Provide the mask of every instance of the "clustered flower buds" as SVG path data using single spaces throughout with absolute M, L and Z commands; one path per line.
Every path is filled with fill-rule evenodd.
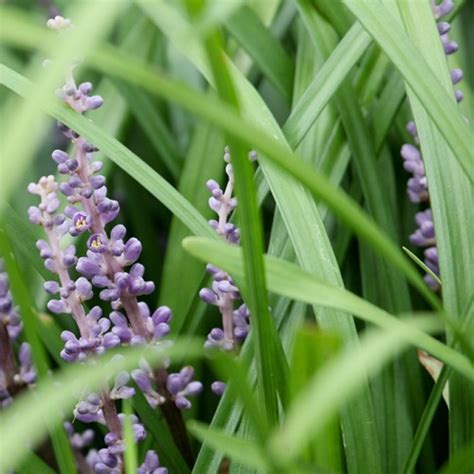
M 407 182 L 407 193 L 410 200 L 414 203 L 429 202 L 429 192 L 427 179 L 420 149 L 418 148 L 419 142 L 415 123 L 412 121 L 407 124 L 407 130 L 413 138 L 414 144 L 404 144 L 401 149 L 401 155 L 404 161 L 404 169 L 413 175 Z M 416 214 L 415 220 L 418 227 L 410 237 L 410 242 L 414 245 L 424 248 L 424 263 L 435 275 L 439 276 L 439 267 L 435 236 L 435 231 L 431 209 L 429 208 Z M 455 53 L 458 49 L 457 43 L 449 39 L 450 23 L 443 21 L 438 21 L 437 26 L 446 56 Z M 454 5 L 452 0 L 444 0 L 438 5 L 432 3 L 433 13 L 436 20 L 450 13 Z M 439 282 L 427 273 L 424 278 L 426 283 L 436 292 L 440 289 Z M 462 70 L 456 68 L 451 71 L 451 78 L 453 85 L 459 83 L 463 77 Z M 459 90 L 455 90 L 455 95 L 457 102 L 461 102 L 464 94 Z
M 200 292 L 201 299 L 208 304 L 217 306 L 222 316 L 222 327 L 213 328 L 208 334 L 205 347 L 212 348 L 217 348 L 224 351 L 234 351 L 245 339 L 249 331 L 249 322 L 250 314 L 247 306 L 243 303 L 235 308 L 235 303 L 241 300 L 240 292 L 229 274 L 210 264 L 205 268 L 212 276 L 213 282 L 211 288 L 203 288 Z M 209 225 L 228 242 L 234 244 L 240 244 L 240 232 L 233 223 L 229 222 L 230 215 L 237 205 L 237 200 L 233 196 L 234 178 L 229 150 L 227 146 L 224 155 L 224 160 L 227 164 L 225 169 L 228 179 L 225 189 L 223 191 L 215 180 L 209 180 L 206 185 L 211 193 L 209 200 L 209 206 L 217 215 L 217 219 L 209 220 Z M 225 389 L 225 383 L 217 381 L 211 385 L 211 389 L 218 395 L 222 395 Z M 256 154 L 253 150 L 248 156 L 253 162 L 256 158 Z
M 58 173 L 66 178 L 59 183 L 54 176 L 42 177 L 38 182 L 29 185 L 28 190 L 40 198 L 39 205 L 30 207 L 28 212 L 30 221 L 43 227 L 47 239 L 37 241 L 37 247 L 47 269 L 56 275 L 57 279 L 45 282 L 44 289 L 52 298 L 47 305 L 50 312 L 71 314 L 78 326 L 78 334 L 71 331 L 63 331 L 61 337 L 65 344 L 60 356 L 68 362 L 81 361 L 119 345 L 158 344 L 170 331 L 171 310 L 163 305 L 152 312 L 146 303 L 138 300 L 140 296 L 151 294 L 155 288 L 154 283 L 144 279 L 145 267 L 138 262 L 142 249 L 141 241 L 133 237 L 126 239 L 126 227 L 120 224 L 107 231 L 106 226 L 116 218 L 120 210 L 119 202 L 108 197 L 105 177 L 100 174 L 102 163 L 93 159 L 98 149 L 66 125 L 58 123 L 59 130 L 72 142 L 73 150 L 71 155 L 62 150 L 55 150 L 52 154 Z M 134 397 L 135 389 L 128 385 L 131 376 L 125 372 L 120 374 L 112 381 L 105 381 L 99 393 L 85 393 L 74 409 L 74 418 L 85 423 L 96 422 L 105 424 L 109 430 L 104 439 L 106 447 L 97 451 L 91 451 L 85 460 L 95 473 L 123 473 L 123 423 L 125 415 L 116 412 L 115 401 Z M 169 419 L 178 419 L 182 416 L 179 410 L 191 408 L 189 397 L 202 392 L 202 383 L 193 380 L 194 372 L 192 367 L 184 367 L 179 373 L 167 373 L 167 363 L 155 370 L 143 362 L 141 368 L 131 372 L 133 377 L 151 405 L 158 406 L 164 411 L 176 411 Z M 99 95 L 91 95 L 93 85 L 87 81 L 77 86 L 71 69 L 66 78 L 66 83 L 57 93 L 58 97 L 80 114 L 101 107 L 103 100 Z M 159 466 L 158 456 L 150 450 L 139 472 L 167 473 L 167 469 Z M 86 256 L 77 256 L 74 244 L 62 245 L 62 239 L 84 235 L 88 235 Z M 66 428 L 74 447 L 79 450 L 86 446 L 90 438 L 89 430 L 79 436 L 69 423 Z M 97 288 L 100 299 L 112 307 L 108 318 L 99 305 L 86 310 L 85 303 L 93 298 Z M 72 25 L 69 20 L 57 16 L 47 22 L 50 29 L 65 31 Z M 134 414 L 132 424 L 136 443 L 145 438 L 147 432 Z M 176 440 L 183 440 L 183 433 L 173 433 L 174 426 L 169 427 Z M 63 211 L 60 194 L 68 201 Z
M 0 409 L 12 403 L 12 397 L 26 386 L 32 386 L 36 381 L 36 371 L 32 364 L 31 351 L 30 345 L 25 342 L 21 343 L 16 358 L 13 344 L 21 334 L 22 326 L 21 320 L 17 308 L 13 305 L 12 297 L 9 287 L 9 280 L 3 266 L 3 262 L 0 258 Z

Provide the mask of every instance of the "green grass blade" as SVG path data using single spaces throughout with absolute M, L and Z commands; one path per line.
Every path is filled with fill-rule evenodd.
M 260 469 L 270 473 L 269 463 L 256 444 L 250 440 L 239 438 L 235 436 L 231 436 L 223 431 L 212 428 L 196 421 L 190 421 L 187 425 L 190 432 L 200 439 L 206 442 L 217 450 L 221 451 L 233 460 L 250 467 Z
M 412 442 L 410 451 L 407 457 L 403 470 L 403 474 L 411 474 L 415 471 L 416 463 L 422 448 L 430 427 L 430 425 L 442 396 L 444 388 L 447 382 L 452 369 L 444 365 L 426 403 L 426 405 L 419 423 Z
M 293 401 L 304 390 L 306 385 L 317 372 L 323 368 L 326 363 L 334 358 L 340 350 L 341 340 L 337 334 L 322 332 L 314 325 L 305 325 L 297 331 L 291 362 L 291 389 Z M 340 430 L 338 416 L 328 421 L 317 437 L 310 442 L 304 459 L 330 472 L 344 472 L 342 461 L 343 457 Z
M 134 439 L 131 416 L 133 412 L 131 404 L 128 400 L 124 400 L 123 405 L 123 412 L 125 416 L 123 429 L 124 443 L 125 448 L 124 451 L 124 465 L 126 473 L 136 473 L 138 467 L 137 450 L 136 443 Z
M 471 182 L 474 180 L 474 160 L 468 127 L 458 112 L 454 102 L 445 89 L 439 83 L 432 70 L 425 59 L 409 39 L 387 9 L 382 4 L 364 0 L 343 0 L 365 28 L 378 43 L 399 70 L 429 116 L 452 150 L 455 158 Z
M 124 83 L 123 81 L 114 80 L 113 83 L 127 103 L 132 113 L 140 125 L 171 175 L 175 180 L 179 177 L 182 166 L 182 159 L 180 155 L 179 148 L 166 124 L 160 114 L 144 92 L 137 88 Z
M 287 297 L 319 306 L 331 307 L 347 313 L 351 313 L 370 323 L 375 324 L 388 331 L 392 329 L 407 338 L 414 346 L 422 348 L 444 362 L 449 363 L 468 378 L 474 381 L 474 368 L 471 362 L 462 354 L 442 343 L 414 328 L 410 328 L 389 313 L 367 301 L 346 290 L 324 282 L 293 264 L 276 258 L 267 256 L 265 260 L 265 265 L 269 290 Z M 199 259 L 210 262 L 231 273 L 237 282 L 244 284 L 244 275 L 240 250 L 227 244 L 197 237 L 189 237 L 183 243 L 186 249 Z
M 32 452 L 27 458 L 23 464 L 15 471 L 19 474 L 55 474 L 55 471 L 49 466 L 39 457 Z
M 291 59 L 281 45 L 272 35 L 251 8 L 247 6 L 242 6 L 227 20 L 225 25 L 231 34 L 249 54 L 264 74 L 289 103 L 291 99 L 291 94 L 294 71 L 294 65 Z
M 345 78 L 371 43 L 371 38 L 359 24 L 355 24 L 341 41 L 315 77 L 305 93 L 295 105 L 283 128 L 284 133 L 292 147 L 296 147 L 303 138 L 312 124 L 324 108 Z
M 279 381 L 284 382 L 285 378 L 285 362 L 281 363 L 278 353 L 282 354 L 282 350 L 278 347 L 280 342 L 268 308 L 268 297 L 265 278 L 263 259 L 263 233 L 262 222 L 256 198 L 256 187 L 253 178 L 253 169 L 243 145 L 231 138 L 229 142 L 232 159 L 232 168 L 235 175 L 235 183 L 236 193 L 239 204 L 239 218 L 246 279 L 247 295 L 246 302 L 252 315 L 257 370 L 257 385 L 262 405 L 265 409 L 270 425 L 276 425 L 279 419 L 278 394 Z M 219 36 L 216 32 L 205 41 L 208 56 L 219 96 L 238 112 L 240 106 L 229 73 L 225 64 L 224 54 L 221 48 Z
M 440 279 L 425 263 L 406 247 L 402 247 L 405 252 L 422 270 L 427 273 L 436 281 L 437 281 L 441 287 L 442 283 Z

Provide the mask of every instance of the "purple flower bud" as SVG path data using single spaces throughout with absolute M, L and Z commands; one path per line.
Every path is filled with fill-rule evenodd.
M 450 31 L 451 27 L 450 23 L 442 21 L 437 23 L 437 26 L 439 34 L 442 35 L 447 33 Z
M 226 388 L 226 383 L 220 381 L 216 381 L 211 384 L 211 389 L 217 396 L 221 396 L 223 395 Z
M 126 227 L 123 225 L 119 224 L 119 225 L 114 226 L 111 231 L 110 236 L 111 240 L 121 240 L 125 237 L 126 233 Z
M 127 264 L 136 262 L 140 255 L 142 250 L 142 245 L 139 240 L 135 238 L 130 238 L 125 245 L 124 253 L 123 254 Z
M 205 303 L 213 305 L 217 305 L 218 303 L 218 298 L 215 292 L 207 288 L 204 288 L 200 290 L 199 295 L 200 297 Z
M 101 175 L 97 175 L 89 178 L 89 182 L 91 186 L 95 189 L 98 189 L 104 186 L 106 181 L 105 177 Z
M 84 299 L 89 299 L 93 296 L 91 283 L 85 278 L 81 277 L 76 280 L 76 289 L 78 294 Z
M 460 82 L 463 78 L 463 72 L 461 69 L 457 68 L 451 70 L 451 79 L 453 84 L 456 84 Z
M 158 456 L 153 450 L 147 451 L 144 463 L 140 466 L 138 470 L 138 474 L 168 474 L 168 470 L 164 467 L 160 467 L 160 464 Z
M 60 291 L 60 287 L 59 284 L 55 281 L 46 281 L 43 286 L 45 291 L 49 294 L 54 295 L 52 294 L 56 294 Z
M 79 90 L 83 93 L 81 94 L 87 95 L 91 92 L 93 87 L 91 83 L 89 82 L 84 82 L 79 85 Z
M 50 300 L 47 304 L 48 309 L 52 312 L 56 314 L 64 313 L 68 312 L 68 308 L 63 300 Z
M 37 225 L 41 224 L 42 220 L 42 218 L 41 211 L 36 206 L 33 206 L 29 207 L 28 212 L 29 221 L 33 224 Z
M 69 159 L 69 155 L 65 152 L 61 150 L 57 149 L 58 150 L 54 150 L 51 156 L 52 156 L 53 160 L 58 164 L 64 163 Z
M 86 101 L 86 110 L 91 110 L 96 109 L 102 106 L 103 102 L 103 98 L 101 96 L 95 95 L 97 96 L 92 96 L 87 98 Z
M 455 92 L 455 96 L 456 100 L 458 103 L 462 101 L 464 97 L 464 95 L 462 91 L 460 90 L 456 90 Z

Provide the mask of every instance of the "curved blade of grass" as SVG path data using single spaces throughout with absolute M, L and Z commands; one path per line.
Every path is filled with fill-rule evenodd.
M 265 75 L 273 84 L 289 103 L 291 99 L 291 94 L 294 71 L 294 66 L 293 62 L 280 43 L 276 40 L 251 8 L 244 5 L 233 14 L 225 23 L 226 28 L 239 43 L 249 54 Z
M 278 396 L 278 388 L 287 379 L 285 375 L 285 361 L 275 327 L 268 308 L 268 297 L 265 278 L 263 258 L 263 231 L 261 218 L 256 198 L 256 187 L 253 178 L 253 170 L 244 147 L 241 143 L 229 137 L 229 143 L 232 160 L 232 168 L 235 175 L 235 185 L 239 206 L 239 220 L 241 232 L 241 242 L 243 250 L 247 292 L 247 303 L 254 323 L 251 328 L 255 331 L 255 354 L 257 366 L 257 388 L 270 425 L 277 425 L 279 417 Z M 218 33 L 208 36 L 205 42 L 209 61 L 216 85 L 218 95 L 239 113 L 240 105 L 228 72 Z
M 471 362 L 463 355 L 455 351 L 451 348 L 413 327 L 408 326 L 382 309 L 346 290 L 324 282 L 293 264 L 270 256 L 265 256 L 265 265 L 269 290 L 284 296 L 318 306 L 331 307 L 356 316 L 389 331 L 392 329 L 416 346 L 422 348 L 441 360 L 450 364 L 469 379 L 474 380 L 474 368 Z M 245 283 L 241 252 L 237 247 L 220 242 L 214 242 L 206 238 L 190 237 L 184 240 L 183 244 L 190 253 L 203 261 L 210 262 L 231 273 L 234 279 L 244 287 Z
M 382 4 L 365 0 L 342 0 L 362 24 L 369 33 L 380 45 L 398 69 L 425 110 L 453 152 L 455 158 L 471 182 L 474 180 L 474 158 L 470 138 L 470 133 L 467 126 L 458 112 L 454 102 L 445 89 L 440 84 L 426 60 L 409 39 L 387 9 Z M 404 2 L 410 5 L 413 2 Z
M 141 359 L 145 358 L 151 365 L 159 364 L 168 357 L 178 362 L 186 358 L 195 358 L 201 356 L 203 352 L 203 340 L 191 339 L 176 340 L 172 346 L 156 350 L 144 347 L 126 348 L 121 348 L 120 353 L 122 357 L 114 357 L 117 351 L 112 351 L 104 357 L 95 359 L 95 363 L 80 365 L 70 365 L 59 373 L 53 378 L 44 379 L 37 385 L 35 390 L 21 395 L 15 401 L 14 407 L 2 411 L 0 415 L 0 472 L 4 472 L 21 462 L 22 458 L 29 453 L 32 447 L 41 440 L 46 433 L 48 425 L 56 425 L 61 422 L 63 413 L 70 411 L 77 401 L 77 394 L 84 392 L 84 387 L 88 387 L 92 391 L 97 388 L 107 380 L 122 371 L 129 371 L 138 366 Z M 37 409 L 39 403 L 42 409 Z
M 425 272 L 429 274 L 441 287 L 442 284 L 440 278 L 421 260 L 412 252 L 407 248 L 406 247 L 402 247 L 403 251 Z
M 412 445 L 403 469 L 403 474 L 411 474 L 415 472 L 416 463 L 426 437 L 430 427 L 430 425 L 442 396 L 444 388 L 451 373 L 451 368 L 444 365 L 433 388 L 428 399 L 413 440 Z
M 406 342 L 403 336 L 405 330 L 378 331 L 371 331 L 361 341 L 360 347 L 345 352 L 324 366 L 311 380 L 305 389 L 290 406 L 285 422 L 280 431 L 276 432 L 269 442 L 272 454 L 277 461 L 286 462 L 294 458 L 305 446 L 308 439 L 320 432 L 326 422 L 336 415 L 343 405 L 358 392 L 365 382 L 366 374 L 375 375 L 387 362 L 406 349 Z M 438 319 L 431 317 L 419 317 L 406 321 L 407 326 L 424 331 L 441 330 Z
M 314 79 L 301 98 L 292 109 L 291 114 L 282 128 L 291 146 L 295 148 L 301 141 L 309 129 L 348 74 L 369 46 L 372 39 L 357 22 L 348 32 L 340 42 L 314 78 Z

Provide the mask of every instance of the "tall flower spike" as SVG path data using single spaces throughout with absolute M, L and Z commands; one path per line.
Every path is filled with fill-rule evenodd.
M 407 193 L 410 200 L 415 203 L 429 202 L 429 194 L 428 185 L 421 153 L 418 147 L 419 143 L 415 122 L 409 122 L 406 128 L 413 138 L 415 145 L 404 144 L 401 149 L 401 155 L 404 161 L 404 169 L 413 175 L 407 182 Z M 435 232 L 431 209 L 427 208 L 423 211 L 417 213 L 415 218 L 418 228 L 410 236 L 410 242 L 414 245 L 427 248 L 424 252 L 424 262 L 435 275 L 439 276 L 438 256 L 436 247 Z M 458 50 L 458 45 L 449 39 L 450 24 L 445 21 L 438 21 L 437 25 L 443 47 L 446 55 L 454 54 Z M 439 4 L 432 2 L 433 14 L 437 20 L 450 13 L 454 3 L 450 0 L 444 0 Z M 439 283 L 430 274 L 426 274 L 424 278 L 426 283 L 436 292 L 440 289 Z M 458 84 L 463 78 L 462 70 L 456 68 L 451 71 L 451 80 L 454 85 Z M 455 90 L 454 94 L 458 103 L 464 98 L 461 90 Z
M 11 293 L 9 289 L 9 281 L 3 265 L 3 261 L 0 258 L 0 408 L 7 406 L 12 402 L 12 397 L 26 386 L 33 385 L 36 381 L 36 371 L 32 365 L 31 350 L 29 344 L 25 342 L 21 343 L 16 358 L 13 343 L 20 335 L 22 328 L 21 320 L 17 308 L 14 306 Z
M 51 312 L 72 314 L 79 328 L 79 337 L 69 331 L 63 331 L 64 348 L 60 355 L 67 361 L 83 360 L 90 354 L 96 354 L 121 344 L 140 344 L 155 343 L 168 334 L 171 310 L 162 306 L 152 313 L 146 303 L 138 301 L 138 297 L 152 293 L 155 284 L 144 279 L 144 266 L 137 262 L 143 247 L 137 238 L 125 239 L 127 229 L 122 225 L 117 225 L 108 232 L 105 227 L 116 218 L 120 210 L 119 203 L 107 196 L 106 179 L 100 173 L 103 164 L 92 157 L 98 149 L 64 124 L 59 123 L 58 127 L 74 146 L 71 155 L 62 150 L 56 150 L 51 154 L 59 173 L 66 178 L 59 185 L 53 177 L 42 178 L 38 184 L 30 184 L 29 191 L 41 196 L 40 206 L 29 208 L 30 221 L 44 227 L 48 239 L 37 242 L 37 246 L 48 270 L 58 275 L 58 281 L 46 282 L 45 291 L 58 296 L 47 304 Z M 134 390 L 127 385 L 129 374 L 120 374 L 111 389 L 105 385 L 99 394 L 89 393 L 76 406 L 75 415 L 80 421 L 105 423 L 110 430 L 105 439 L 106 447 L 95 454 L 94 469 L 98 472 L 120 472 L 122 464 L 121 414 L 117 414 L 114 400 L 133 396 Z M 188 381 L 177 394 L 170 393 L 167 387 L 168 374 L 164 365 L 157 370 L 146 372 L 145 376 L 150 376 L 150 386 L 156 385 L 157 400 L 163 412 L 176 411 L 173 415 L 165 413 L 166 420 L 181 419 L 180 430 L 185 428 L 179 408 L 189 408 L 190 403 L 178 403 L 185 397 L 199 393 L 202 389 L 200 382 Z M 87 82 L 76 85 L 72 67 L 66 76 L 66 83 L 57 93 L 58 97 L 74 110 L 81 114 L 102 106 L 103 98 L 92 94 L 93 85 Z M 68 233 L 74 237 L 84 234 L 88 235 L 86 256 L 76 257 L 75 246 L 61 247 L 61 239 Z M 87 313 L 82 304 L 93 297 L 93 288 L 99 288 L 99 297 L 113 307 L 110 319 L 103 317 L 101 307 L 94 307 Z M 169 425 L 175 440 L 189 461 L 192 456 L 190 445 L 182 442 L 187 439 L 186 433 L 174 433 L 175 426 Z M 70 27 L 70 21 L 59 16 L 48 22 L 50 28 L 62 31 Z M 68 204 L 63 213 L 59 213 L 60 203 L 57 192 L 64 194 Z M 137 440 L 145 435 L 144 427 L 135 421 L 134 428 Z M 74 280 L 71 275 L 73 268 L 83 275 Z
M 212 275 L 213 281 L 211 288 L 203 288 L 200 292 L 201 299 L 208 304 L 217 306 L 222 316 L 222 328 L 213 328 L 208 334 L 205 347 L 212 347 L 227 351 L 231 351 L 237 348 L 245 339 L 249 330 L 249 322 L 250 314 L 246 305 L 241 303 L 235 310 L 235 302 L 241 299 L 239 290 L 228 273 L 212 265 L 207 265 L 206 269 Z M 237 205 L 237 200 L 233 196 L 234 178 L 229 150 L 227 146 L 224 153 L 224 161 L 227 163 L 225 169 L 228 178 L 224 191 L 215 180 L 209 180 L 206 184 L 211 194 L 209 201 L 209 206 L 217 215 L 217 219 L 209 220 L 209 225 L 223 238 L 228 242 L 234 244 L 240 244 L 240 233 L 238 228 L 229 221 L 230 216 Z M 225 383 L 217 381 L 210 386 L 213 392 L 220 396 L 224 392 Z M 249 159 L 253 161 L 257 158 L 256 154 L 253 150 L 249 155 Z

